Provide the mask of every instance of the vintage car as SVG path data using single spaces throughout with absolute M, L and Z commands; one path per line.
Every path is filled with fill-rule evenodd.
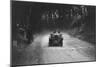
M 63 45 L 63 38 L 61 33 L 59 32 L 54 32 L 50 34 L 49 41 L 49 46 L 51 47 L 55 46 L 54 47 L 56 46 L 57 47 L 62 47 Z

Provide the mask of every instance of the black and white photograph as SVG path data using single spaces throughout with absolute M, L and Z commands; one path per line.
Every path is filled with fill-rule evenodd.
M 33 2 L 23 1 L 11 0 L 11 59 L 10 59 L 12 67 L 13 66 L 22 66 L 39 65 L 58 64 L 76 63 L 89 62 L 95 62 L 96 60 L 96 6 L 94 5 L 89 5 L 73 4 L 53 3 L 45 2 L 41 2 L 31 1 Z

